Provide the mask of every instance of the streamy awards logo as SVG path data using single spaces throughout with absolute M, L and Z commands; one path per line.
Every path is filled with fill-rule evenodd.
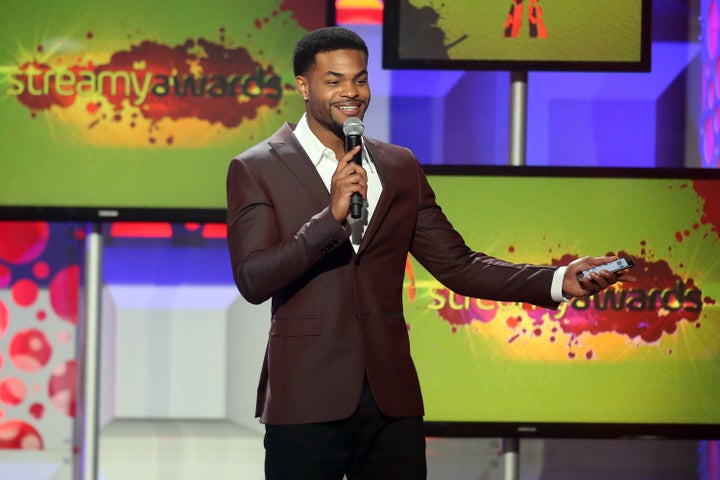
M 242 126 L 281 114 L 285 96 L 294 90 L 289 50 L 282 59 L 269 55 L 251 34 L 267 28 L 281 32 L 285 26 L 307 20 L 297 13 L 295 3 L 286 1 L 264 16 L 248 20 L 233 32 L 222 26 L 202 37 L 188 38 L 180 43 L 144 38 L 142 32 L 112 32 L 116 51 L 107 51 L 108 33 L 89 29 L 79 36 L 75 33 L 43 39 L 36 45 L 22 45 L 15 64 L 3 66 L 2 94 L 6 100 L 19 102 L 34 118 L 44 114 L 55 121 L 76 126 L 82 142 L 104 146 L 200 146 L 230 141 Z
M 553 359 L 558 361 L 589 360 L 617 360 L 650 349 L 668 356 L 704 357 L 718 355 L 720 351 L 712 335 L 718 316 L 716 273 L 718 265 L 716 258 L 707 258 L 686 244 L 692 240 L 694 244 L 717 245 L 720 238 L 720 194 L 712 181 L 695 180 L 682 185 L 682 189 L 694 191 L 703 206 L 697 221 L 687 230 L 668 232 L 671 244 L 666 250 L 656 251 L 642 240 L 633 251 L 613 252 L 620 256 L 632 256 L 636 264 L 630 273 L 638 279 L 633 282 L 621 282 L 591 297 L 573 299 L 552 310 L 521 303 L 492 301 L 459 295 L 434 281 L 417 280 L 411 261 L 407 261 L 405 299 L 428 313 L 420 321 L 436 318 L 448 324 L 450 335 L 465 334 L 469 340 L 492 338 L 504 346 L 500 351 L 512 358 Z M 550 250 L 551 257 L 547 264 L 556 266 L 565 265 L 579 257 L 571 253 L 553 254 Z M 708 334 L 703 336 L 705 326 Z

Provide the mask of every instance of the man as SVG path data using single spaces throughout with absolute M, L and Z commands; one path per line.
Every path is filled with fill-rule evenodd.
M 402 305 L 402 282 L 408 252 L 445 285 L 461 295 L 506 301 L 522 301 L 554 309 L 563 298 L 593 294 L 618 280 L 619 276 L 603 271 L 580 283 L 575 274 L 615 257 L 583 258 L 561 268 L 513 264 L 470 250 L 443 214 L 415 156 L 407 149 L 364 137 L 362 146 L 345 153 L 343 123 L 350 117 L 362 118 L 370 103 L 366 45 L 360 37 L 347 29 L 328 27 L 310 33 L 298 42 L 293 57 L 297 91 L 305 99 L 306 112 L 297 125 L 285 124 L 270 138 L 232 160 L 228 174 L 228 239 L 234 278 L 243 297 L 256 304 L 272 298 L 270 336 L 258 389 L 257 414 L 265 425 L 266 475 L 268 479 L 401 479 L 423 479 L 426 475 L 422 398 L 417 375 L 411 358 Z M 351 195 L 357 191 L 364 199 L 363 216 L 356 221 L 348 216 Z M 363 167 L 350 161 L 362 150 Z

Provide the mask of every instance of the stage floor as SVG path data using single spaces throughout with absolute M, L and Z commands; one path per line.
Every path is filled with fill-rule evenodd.
M 101 428 L 99 446 L 99 480 L 264 480 L 263 468 L 264 456 L 262 426 L 247 428 L 225 420 L 188 420 L 116 419 Z M 494 439 L 427 438 L 428 480 L 439 480 L 501 480 L 503 468 L 499 450 L 501 441 Z M 38 451 L 0 450 L 0 480 L 73 480 L 71 449 L 69 437 L 67 449 Z
M 261 425 L 249 428 L 224 420 L 187 420 L 115 419 L 101 429 L 99 449 L 99 480 L 263 480 L 264 454 Z M 698 480 L 707 478 L 698 474 L 698 442 L 691 441 L 603 440 L 525 440 L 521 441 L 519 466 L 524 480 L 548 478 L 555 480 L 571 480 L 582 477 L 588 480 Z M 501 480 L 505 478 L 505 458 L 501 453 L 502 439 L 482 438 L 443 438 L 429 437 L 427 444 L 428 480 Z M 0 480 L 73 480 L 71 449 L 69 443 L 67 449 L 38 451 L 0 450 Z

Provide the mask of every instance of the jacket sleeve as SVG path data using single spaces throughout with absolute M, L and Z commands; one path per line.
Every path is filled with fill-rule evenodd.
M 281 237 L 278 214 L 293 214 L 279 211 L 285 207 L 274 204 L 271 188 L 272 179 L 256 173 L 242 157 L 236 157 L 230 164 L 227 179 L 227 213 L 228 243 L 234 280 L 243 298 L 256 305 L 268 299 L 302 275 L 329 253 L 348 239 L 348 233 L 332 215 L 328 207 L 313 216 L 296 232 L 286 238 Z
M 515 264 L 473 250 L 467 246 L 463 238 L 453 227 L 436 201 L 435 196 L 422 169 L 418 167 L 417 176 L 419 195 L 416 227 L 411 248 L 412 255 L 439 281 L 448 288 L 459 294 L 472 297 L 500 301 L 525 302 L 549 308 L 557 308 L 558 304 L 551 298 L 551 284 L 555 267 L 526 264 Z M 487 228 L 503 228 L 497 225 L 487 225 Z

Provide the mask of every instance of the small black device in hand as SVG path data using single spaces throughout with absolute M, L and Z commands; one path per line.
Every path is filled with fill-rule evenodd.
M 599 272 L 603 270 L 606 270 L 613 273 L 619 272 L 630 268 L 635 265 L 634 260 L 630 257 L 624 257 L 613 261 L 605 263 L 583 271 L 577 275 L 578 280 L 582 282 L 584 278 L 588 278 L 591 272 Z

